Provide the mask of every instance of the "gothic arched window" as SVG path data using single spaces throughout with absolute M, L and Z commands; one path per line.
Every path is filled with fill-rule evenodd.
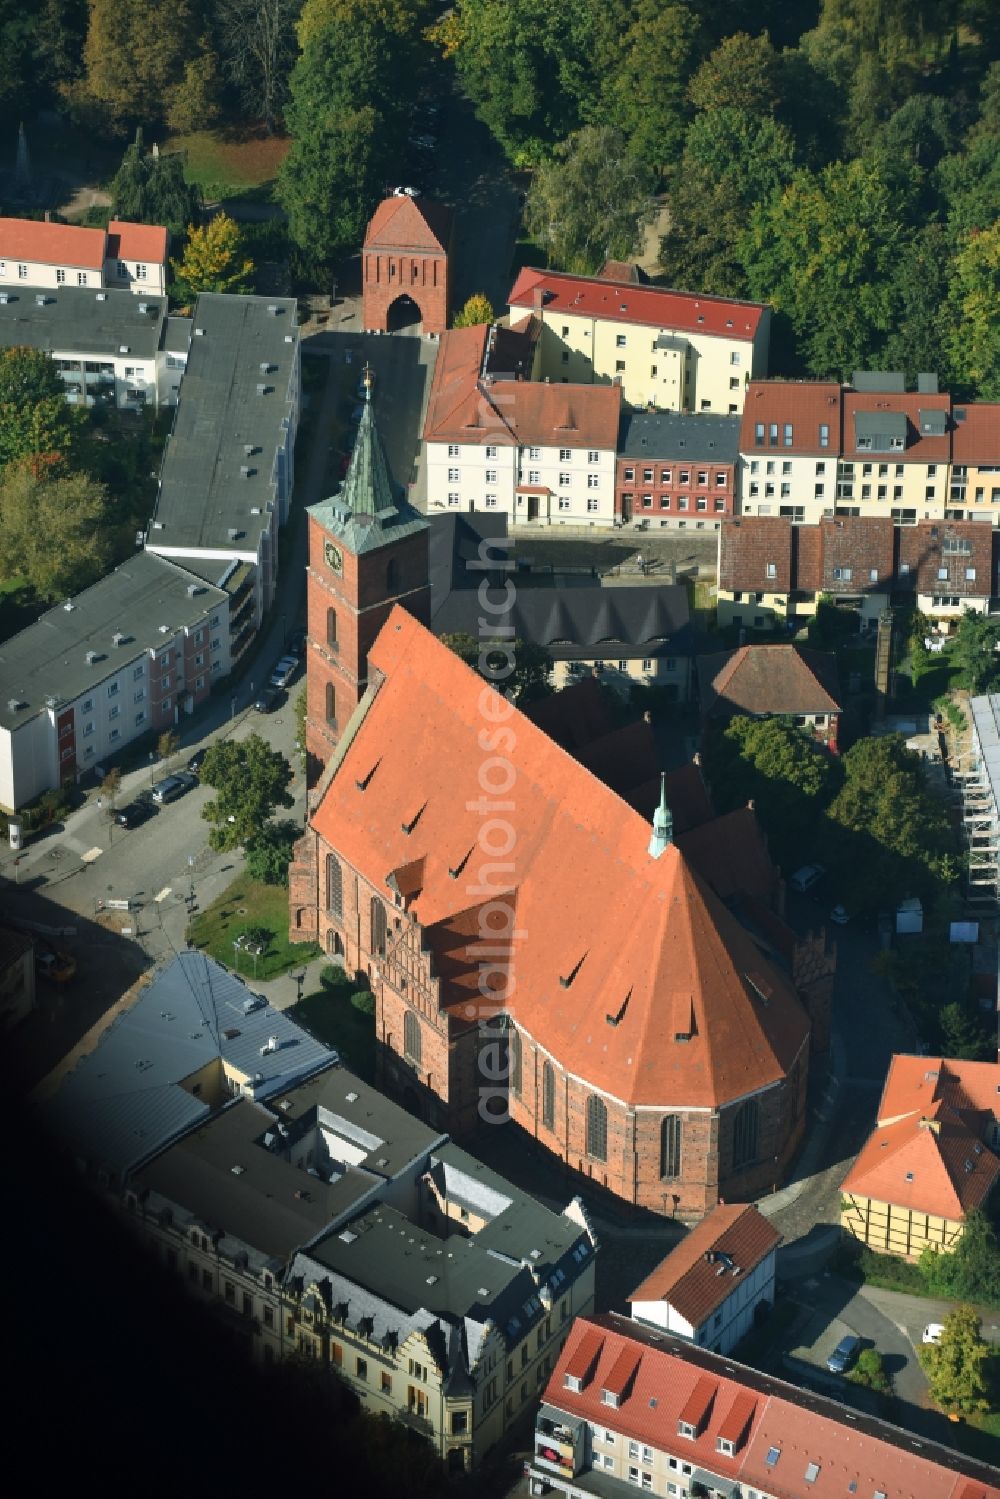
M 602 1098 L 592 1094 L 587 1103 L 586 1126 L 586 1146 L 588 1155 L 603 1162 L 607 1162 L 607 1110 Z

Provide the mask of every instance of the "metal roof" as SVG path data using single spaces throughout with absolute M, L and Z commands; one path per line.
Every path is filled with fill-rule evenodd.
M 1000 695 L 992 694 L 972 698 L 970 704 L 973 720 L 974 731 L 979 750 L 980 764 L 987 781 L 995 815 L 1000 803 Z
M 428 529 L 428 520 L 414 509 L 402 495 L 393 481 L 382 441 L 375 422 L 369 387 L 347 474 L 337 494 L 307 508 L 323 528 L 341 540 L 353 555 L 370 552 Z
M 197 302 L 181 395 L 165 450 L 149 542 L 151 546 L 257 552 L 261 535 L 270 529 L 268 506 L 274 502 L 274 474 L 278 451 L 284 448 L 288 437 L 290 391 L 299 339 L 294 299 L 202 293 Z
M 44 1110 L 45 1120 L 70 1152 L 120 1178 L 208 1114 L 208 1106 L 183 1086 L 183 1082 L 218 1057 L 228 1072 L 256 1081 L 252 1093 L 259 1101 L 335 1060 L 335 1055 L 248 988 L 238 977 L 200 952 L 189 950 L 174 957 L 100 1038 L 93 1052 L 82 1058 Z M 272 1036 L 277 1048 L 261 1053 Z
M 891 393 L 900 394 L 905 393 L 905 376 L 903 372 L 867 371 L 854 371 L 851 382 L 854 390 L 860 393 Z
M 689 414 L 664 411 L 660 412 L 626 411 L 623 415 L 618 445 L 618 457 L 653 460 L 664 460 L 727 464 L 735 464 L 738 455 L 741 424 L 741 417 L 707 413 Z
M 50 353 L 113 357 L 127 352 L 142 360 L 152 360 L 159 349 L 167 311 L 166 296 L 133 294 L 130 290 L 59 287 L 55 289 L 23 288 L 0 289 L 0 347 L 27 346 Z
M 192 576 L 168 560 L 140 550 L 133 557 L 84 592 L 50 610 L 30 626 L 0 645 L 0 726 L 14 730 L 48 707 L 47 699 L 70 702 L 115 674 L 145 652 L 158 650 L 180 630 L 199 624 L 225 601 L 224 593 Z

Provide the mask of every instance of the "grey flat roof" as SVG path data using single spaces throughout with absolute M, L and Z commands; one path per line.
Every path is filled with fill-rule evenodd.
M 555 660 L 652 658 L 670 654 L 685 654 L 690 648 L 689 594 L 682 584 L 605 588 L 598 585 L 577 587 L 536 587 L 520 589 L 504 623 L 513 627 L 515 638 L 544 646 Z M 479 637 L 482 610 L 476 589 L 456 589 L 435 610 L 431 622 L 435 633 L 467 633 Z M 504 590 L 490 590 L 489 597 L 495 592 L 499 603 Z
M 139 296 L 128 290 L 109 289 L 105 291 L 65 286 L 53 289 L 19 287 L 1 291 L 8 299 L 5 305 L 0 300 L 0 347 L 25 345 L 42 351 L 118 356 L 124 346 L 139 359 L 151 360 L 158 350 L 167 310 L 167 298 L 159 295 Z M 144 313 L 139 312 L 140 304 L 150 309 Z
M 174 353 L 187 353 L 191 341 L 193 324 L 191 318 L 174 315 L 167 316 L 163 345 L 164 351 Z
M 269 529 L 267 505 L 273 498 L 272 476 L 276 451 L 285 444 L 283 426 L 298 341 L 295 299 L 203 294 L 198 299 L 189 351 L 173 428 L 166 445 L 149 544 L 184 548 L 256 551 L 261 534 Z M 228 535 L 231 528 L 240 534 L 235 540 Z
M 289 1126 L 293 1140 L 298 1131 L 319 1117 L 327 1128 L 352 1140 L 357 1148 L 365 1147 L 367 1152 L 357 1164 L 377 1175 L 388 1178 L 394 1176 L 418 1156 L 441 1143 L 443 1136 L 340 1065 L 319 1074 L 280 1099 L 281 1116 Z
M 267 1097 L 335 1060 L 336 1055 L 258 997 L 236 976 L 200 952 L 190 950 L 175 956 L 100 1038 L 93 1052 L 82 1058 L 43 1111 L 44 1119 L 69 1152 L 122 1176 L 209 1114 L 208 1106 L 180 1084 L 218 1057 L 238 1074 L 261 1077 L 255 1097 Z M 260 1048 L 274 1036 L 278 1048 L 262 1056 Z M 243 1010 L 248 1001 L 260 1004 L 250 1014 Z
M 905 373 L 897 371 L 888 372 L 882 371 L 854 371 L 851 382 L 855 391 L 863 393 L 891 393 L 900 394 L 905 393 Z
M 907 438 L 908 422 L 905 412 L 885 411 L 868 411 L 856 410 L 854 416 L 856 439 L 868 438 L 874 440 L 878 438 Z
M 995 815 L 1000 808 L 1000 695 L 991 694 L 972 698 L 970 704 L 976 738 L 978 742 L 981 764 L 987 781 Z
M 617 451 L 621 457 L 640 459 L 722 463 L 735 464 L 738 455 L 741 420 L 739 416 L 707 413 L 689 414 L 665 411 L 661 412 L 628 411 L 623 414 Z
M 0 645 L 0 725 L 13 730 L 46 707 L 46 697 L 70 701 L 120 670 L 123 664 L 146 651 L 158 648 L 180 628 L 193 626 L 226 600 L 223 592 L 196 579 L 166 559 L 145 551 L 137 551 L 135 556 L 73 599 L 47 612 L 38 621 Z M 125 637 L 118 647 L 112 638 L 118 631 Z M 87 652 L 93 652 L 96 658 L 88 663 Z M 12 700 L 23 706 L 11 710 Z

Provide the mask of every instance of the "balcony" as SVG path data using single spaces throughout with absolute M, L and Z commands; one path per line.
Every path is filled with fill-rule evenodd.
M 562 1417 L 559 1412 L 543 1406 L 536 1423 L 534 1450 L 534 1460 L 541 1468 L 568 1476 L 574 1476 L 582 1466 L 582 1424 Z

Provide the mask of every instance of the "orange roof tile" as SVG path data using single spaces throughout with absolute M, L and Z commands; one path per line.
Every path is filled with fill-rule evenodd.
M 60 265 L 84 269 L 102 270 L 105 258 L 106 232 L 101 229 L 13 218 L 1 218 L 0 223 L 0 258 L 47 265 Z
M 714 1403 L 719 1387 L 717 1381 L 703 1374 L 697 1381 L 680 1411 L 678 1417 L 679 1422 L 692 1426 L 696 1432 L 700 1430 Z
M 748 385 L 741 426 L 740 451 L 751 455 L 766 451 L 775 457 L 780 453 L 807 453 L 836 460 L 841 434 L 841 387 L 833 382 L 776 380 L 772 381 L 751 381 Z M 821 446 L 820 425 L 829 428 L 827 447 Z M 756 426 L 763 423 L 765 429 L 763 446 L 756 439 Z M 785 424 L 791 424 L 791 442 L 785 443 Z M 777 426 L 776 441 L 771 444 L 771 425 Z
M 971 402 L 955 407 L 953 412 L 954 424 L 952 436 L 952 456 L 954 463 L 971 466 L 1000 464 L 1000 403 Z
M 681 329 L 693 333 L 720 336 L 735 340 L 751 340 L 755 334 L 764 310 L 764 305 L 663 288 L 525 267 L 519 273 L 508 299 L 510 307 L 533 307 L 537 290 L 543 294 L 543 309 L 663 329 Z
M 940 1217 L 953 1222 L 961 1221 L 970 1209 L 983 1204 L 1000 1176 L 1000 1161 L 945 1104 L 937 1104 L 927 1119 L 913 1113 L 874 1130 L 842 1184 L 843 1191 L 919 1213 Z
M 845 392 L 843 399 L 843 456 L 847 461 L 860 460 L 876 462 L 948 462 L 951 456 L 951 397 L 947 394 L 902 394 L 879 392 Z M 903 414 L 907 419 L 907 436 L 905 450 L 890 453 L 856 447 L 855 415 L 863 413 L 874 415 L 880 412 Z M 944 435 L 934 437 L 921 432 L 920 411 L 936 411 L 945 413 L 946 430 Z
M 623 1101 L 712 1107 L 781 1081 L 808 1041 L 808 1020 L 787 977 L 763 958 L 755 942 L 711 892 L 675 845 L 656 860 L 649 855 L 650 825 L 521 714 L 511 708 L 510 735 L 499 740 L 514 776 L 511 855 L 489 878 L 516 891 L 517 927 L 532 939 L 517 945 L 510 1013 L 527 1034 L 540 1036 L 564 1066 Z M 508 705 L 403 609 L 396 607 L 370 652 L 370 666 L 384 677 L 312 817 L 313 826 L 346 861 L 380 887 L 392 870 L 423 857 L 422 889 L 411 907 L 426 931 L 436 930 L 452 964 L 441 1003 L 470 990 L 462 976 L 476 968 L 471 915 L 485 892 L 483 866 L 499 862 L 478 847 L 485 821 L 479 807 L 483 733 L 492 712 L 506 713 Z M 682 999 L 693 1019 L 693 1034 L 680 1040 L 673 1013 Z M 427 801 L 411 835 L 401 829 L 402 812 Z M 564 999 L 560 980 L 575 974 Z M 756 992 L 766 974 L 767 1001 Z M 474 998 L 466 1014 L 478 1014 Z
M 572 1355 L 566 1362 L 563 1374 L 585 1382 L 604 1346 L 604 1336 L 594 1329 L 588 1329 L 583 1337 L 579 1339 Z
M 166 262 L 168 243 L 168 232 L 165 227 L 111 219 L 108 226 L 108 258 L 160 264 Z
M 881 1123 L 914 1111 L 925 1111 L 933 1100 L 943 1099 L 956 1110 L 985 1111 L 1000 1120 L 1000 1063 L 934 1058 L 896 1053 L 892 1058 L 877 1116 Z
M 695 1328 L 717 1309 L 781 1241 L 781 1236 L 754 1206 L 721 1204 L 711 1211 L 664 1259 L 629 1297 L 630 1304 L 667 1302 Z M 706 1260 L 707 1254 L 727 1256 L 739 1270 L 739 1276 L 721 1260 Z
M 379 204 L 367 228 L 364 243 L 365 250 L 404 250 L 411 249 L 423 252 L 447 252 L 451 218 L 448 208 L 429 199 L 401 194 L 388 197 Z
M 849 1410 L 829 1397 L 801 1391 L 793 1385 L 613 1315 L 576 1319 L 544 1393 L 545 1406 L 655 1448 L 682 1455 L 694 1467 L 764 1493 L 825 1499 L 850 1499 L 850 1485 L 855 1482 L 857 1499 L 883 1493 L 890 1499 L 1000 1499 L 1000 1474 L 986 1464 L 899 1429 L 883 1421 Z M 565 1389 L 563 1375 L 581 1342 L 597 1334 L 604 1340 L 594 1379 L 580 1392 Z M 606 1375 L 627 1347 L 640 1358 L 634 1382 L 617 1410 L 601 1402 Z M 706 1380 L 717 1394 L 702 1427 L 693 1438 L 678 1437 L 678 1421 L 702 1403 Z M 742 1421 L 732 1456 L 719 1449 L 719 1436 L 733 1440 L 732 1431 Z

